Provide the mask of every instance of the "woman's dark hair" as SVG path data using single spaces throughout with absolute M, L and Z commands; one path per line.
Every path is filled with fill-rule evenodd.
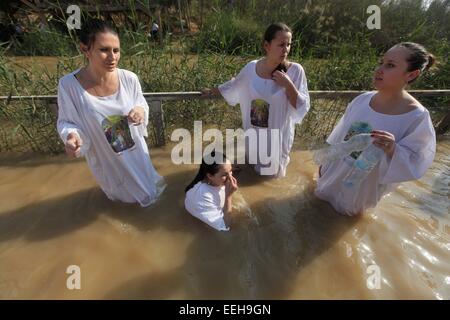
M 210 155 L 209 155 L 213 162 L 207 160 L 205 156 L 204 156 L 198 172 L 196 176 L 193 180 L 185 189 L 185 193 L 197 184 L 198 182 L 203 181 L 208 173 L 212 175 L 216 174 L 219 170 L 221 165 L 227 162 L 227 158 L 226 155 L 218 152 L 212 151 Z
M 98 19 L 88 19 L 82 23 L 82 27 L 77 33 L 80 42 L 90 48 L 95 41 L 97 33 L 103 33 L 108 32 L 118 36 L 118 33 L 114 26 L 108 22 Z
M 286 24 L 279 22 L 278 23 L 274 23 L 269 26 L 265 31 L 263 40 L 269 42 L 269 43 L 276 37 L 276 33 L 279 31 L 290 32 L 292 35 L 292 31 Z
M 282 31 L 284 32 L 288 32 L 292 34 L 292 30 L 285 24 L 280 22 L 276 23 L 274 23 L 269 26 L 266 30 L 264 34 L 263 41 L 263 43 L 267 41 L 269 44 L 276 36 L 277 32 Z M 280 63 L 274 71 L 277 70 L 285 72 L 287 71 L 287 67 L 284 63 Z
M 394 46 L 397 47 L 402 47 L 408 50 L 410 54 L 407 60 L 408 64 L 408 67 L 407 71 L 412 71 L 419 70 L 422 72 L 426 71 L 431 68 L 434 64 L 436 60 L 433 54 L 429 53 L 422 45 L 416 43 L 410 42 L 402 42 Z M 411 83 L 417 79 L 418 77 L 408 82 Z

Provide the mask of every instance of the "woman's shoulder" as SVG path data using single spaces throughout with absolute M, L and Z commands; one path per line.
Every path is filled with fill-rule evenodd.
M 63 76 L 59 79 L 59 86 L 65 88 L 68 86 L 71 86 L 74 82 L 72 81 L 76 80 L 75 75 L 76 74 L 81 70 L 79 69 L 76 70 L 67 74 Z
M 195 185 L 187 192 L 186 197 L 190 197 L 193 201 L 195 199 L 198 202 L 200 202 L 204 204 L 209 203 L 213 203 L 217 202 L 217 199 L 219 195 L 221 188 L 208 185 L 207 183 L 200 181 Z M 191 197 L 195 198 L 193 200 Z
M 369 91 L 365 92 L 356 96 L 353 100 L 354 101 L 358 100 L 358 101 L 366 99 L 369 99 L 373 97 L 377 92 L 378 91 Z
M 252 70 L 252 68 L 255 68 L 257 63 L 258 63 L 259 60 L 255 59 L 255 60 L 250 61 L 246 63 L 242 69 L 242 71 L 244 71 L 248 72 Z
M 428 121 L 432 126 L 431 116 L 428 109 L 419 102 L 412 104 L 408 106 L 408 108 L 404 114 L 402 114 L 405 118 L 406 121 L 419 123 L 423 121 Z
M 376 91 L 368 91 L 358 95 L 352 99 L 348 107 L 349 108 L 357 107 L 363 105 L 364 105 L 368 106 L 371 99 L 376 93 Z
M 137 74 L 131 71 L 126 69 L 122 69 L 118 68 L 117 70 L 120 76 L 127 81 L 139 81 L 139 78 Z
M 117 68 L 118 72 L 122 74 L 123 76 L 133 78 L 138 78 L 137 74 L 132 71 L 125 69 Z
M 287 67 L 287 74 L 294 80 L 302 77 L 306 77 L 306 75 L 303 66 L 299 63 L 291 61 L 289 61 Z
M 408 93 L 407 105 L 406 107 L 408 112 L 414 113 L 415 114 L 419 114 L 423 116 L 425 115 L 429 115 L 429 111 L 428 110 L 421 102 L 416 99 L 410 94 Z
M 300 72 L 304 72 L 304 70 L 303 66 L 299 63 L 293 61 L 289 61 L 288 67 L 288 71 L 292 70 L 293 71 Z

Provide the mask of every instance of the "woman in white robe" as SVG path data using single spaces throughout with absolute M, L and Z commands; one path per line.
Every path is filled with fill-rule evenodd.
M 72 157 L 84 156 L 93 175 L 103 191 L 109 199 L 130 203 L 138 203 L 144 207 L 156 201 L 166 186 L 164 180 L 156 171 L 151 162 L 147 145 L 144 138 L 147 134 L 149 108 L 143 95 L 138 78 L 133 72 L 117 68 L 120 57 L 120 42 L 117 34 L 111 26 L 99 20 L 92 20 L 85 23 L 80 33 L 81 49 L 89 61 L 87 66 L 66 75 L 60 79 L 58 87 L 58 115 L 57 128 L 68 155 Z
M 253 165 L 258 174 L 282 177 L 286 176 L 286 169 L 290 159 L 289 154 L 294 140 L 296 124 L 300 124 L 310 108 L 310 102 L 305 72 L 300 64 L 288 61 L 287 57 L 291 48 L 292 32 L 289 27 L 280 23 L 269 25 L 264 36 L 264 49 L 266 53 L 265 57 L 249 62 L 239 73 L 236 77 L 212 90 L 207 89 L 203 91 L 204 96 L 222 95 L 228 104 L 232 106 L 239 104 L 242 116 L 242 125 L 245 132 L 255 131 L 257 139 L 247 141 L 246 152 L 247 161 Z M 270 158 L 270 162 L 261 160 L 265 158 Z M 248 136 L 252 136 L 251 132 Z
M 349 139 L 355 134 L 371 132 L 375 145 L 384 151 L 379 162 L 357 187 L 347 187 L 344 182 L 355 161 L 362 153 L 354 153 L 339 160 L 324 165 L 319 168 L 319 176 L 315 193 L 317 197 L 329 202 L 338 212 L 349 215 L 355 215 L 363 212 L 368 208 L 375 207 L 381 198 L 395 187 L 400 182 L 418 179 L 423 176 L 434 160 L 436 141 L 434 129 L 428 110 L 424 107 L 406 91 L 405 87 L 433 65 L 435 58 L 420 45 L 413 43 L 400 43 L 386 52 L 374 76 L 374 85 L 377 91 L 365 93 L 357 97 L 350 103 L 341 119 L 326 141 L 332 145 L 340 143 Z
M 212 151 L 208 158 L 204 157 L 197 174 L 193 181 L 186 187 L 185 208 L 190 214 L 213 228 L 220 231 L 228 231 L 231 219 L 230 216 L 232 209 L 232 195 L 238 189 L 237 180 L 233 177 L 231 162 L 222 153 Z

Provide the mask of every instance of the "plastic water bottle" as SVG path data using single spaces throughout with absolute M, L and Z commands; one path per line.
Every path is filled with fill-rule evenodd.
M 314 152 L 313 158 L 316 164 L 321 165 L 335 161 L 341 159 L 355 151 L 361 151 L 365 149 L 372 144 L 373 139 L 370 134 L 359 134 L 355 135 L 348 140 L 338 144 L 329 146 L 325 148 L 318 150 Z
M 357 187 L 368 175 L 381 159 L 383 154 L 383 150 L 372 144 L 364 150 L 354 162 L 351 169 L 348 174 L 344 177 L 343 182 L 346 187 Z

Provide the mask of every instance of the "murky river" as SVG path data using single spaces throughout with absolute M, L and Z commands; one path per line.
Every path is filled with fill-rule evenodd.
M 151 149 L 152 160 L 159 173 L 167 179 L 168 187 L 158 202 L 149 208 L 110 202 L 99 189 L 84 160 L 68 160 L 65 156 L 18 159 L 4 157 L 0 161 L 0 298 L 17 299 L 105 299 L 211 299 L 215 298 L 326 299 L 398 299 L 450 299 L 450 139 L 439 140 L 436 161 L 421 180 L 405 183 L 381 201 L 377 208 L 355 218 L 338 215 L 327 203 L 316 199 L 313 194 L 318 171 L 308 151 L 293 152 L 286 179 L 262 179 L 245 166 L 238 177 L 240 188 L 234 199 L 234 223 L 230 232 L 218 232 L 208 227 L 188 214 L 183 207 L 184 198 L 183 189 L 197 171 L 194 165 L 175 166 L 170 159 L 171 146 Z M 81 290 L 67 289 L 67 268 L 72 265 L 79 266 L 81 273 Z

